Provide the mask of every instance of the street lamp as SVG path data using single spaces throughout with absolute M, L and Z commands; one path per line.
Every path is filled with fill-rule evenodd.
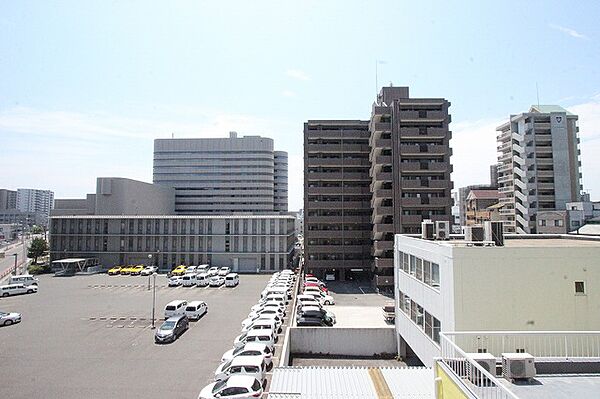
M 152 254 L 148 254 L 149 261 L 150 265 L 148 266 L 152 266 Z M 148 275 L 148 283 L 147 290 L 150 290 L 150 275 Z
M 14 275 L 17 275 L 17 261 L 18 255 L 19 254 L 15 253 L 13 255 L 15 259 L 14 260 Z
M 157 273 L 155 272 L 152 274 L 153 278 L 153 290 L 152 309 L 152 329 L 155 329 L 155 309 L 156 289 L 156 279 Z

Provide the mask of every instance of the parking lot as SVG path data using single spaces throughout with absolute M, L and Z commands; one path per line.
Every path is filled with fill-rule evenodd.
M 0 398 L 27 398 L 43 396 L 47 398 L 162 398 L 166 397 L 196 398 L 200 390 L 211 381 L 223 353 L 231 348 L 234 339 L 240 332 L 240 324 L 257 300 L 270 275 L 241 275 L 238 287 L 203 288 L 167 287 L 167 278 L 163 274 L 156 278 L 156 305 L 157 327 L 162 321 L 163 309 L 167 303 L 175 299 L 204 300 L 210 309 L 199 321 L 190 323 L 190 329 L 172 344 L 158 345 L 154 344 L 154 332 L 151 328 L 152 290 L 147 289 L 148 278 L 137 276 L 109 276 L 103 274 L 63 278 L 40 276 L 39 293 L 0 299 L 0 310 L 23 313 L 23 321 L 17 325 L 0 328 Z M 284 329 L 277 344 L 275 365 L 283 339 Z

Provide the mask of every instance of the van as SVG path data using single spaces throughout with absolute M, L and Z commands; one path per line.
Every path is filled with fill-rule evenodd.
M 185 311 L 185 315 L 191 320 L 197 320 L 205 314 L 208 310 L 207 304 L 203 301 L 192 301 L 187 304 Z
M 27 293 L 28 294 L 32 293 L 37 292 L 37 286 L 27 286 L 20 284 L 12 284 L 0 286 L 0 296 L 5 297 L 13 295 L 23 294 Z
M 203 265 L 198 265 L 196 269 L 196 273 L 199 274 L 206 273 L 210 267 L 208 264 L 201 264 Z
M 29 285 L 38 285 L 39 280 L 31 275 L 26 274 L 24 275 L 19 275 L 11 276 L 9 280 L 9 284 L 22 284 L 26 286 Z
M 172 316 L 185 314 L 185 309 L 187 305 L 187 301 L 183 300 L 175 300 L 173 301 L 168 303 L 165 308 L 164 314 L 166 319 Z
M 231 360 L 220 365 L 215 372 L 215 381 L 220 381 L 225 380 L 232 375 L 248 375 L 253 377 L 262 383 L 265 379 L 266 367 L 265 360 L 263 355 L 257 355 L 253 356 L 236 356 Z
M 209 281 L 210 277 L 207 273 L 196 274 L 196 285 L 199 287 L 205 287 L 209 285 Z
M 236 273 L 230 273 L 226 275 L 225 280 L 225 286 L 228 287 L 234 287 L 238 285 L 239 283 L 239 275 Z
M 196 279 L 196 274 L 194 273 L 186 273 L 182 278 L 182 286 L 188 287 L 195 286 L 197 282 Z

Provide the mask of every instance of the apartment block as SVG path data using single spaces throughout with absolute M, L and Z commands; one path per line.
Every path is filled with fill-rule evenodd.
M 498 181 L 503 207 L 500 212 L 505 222 L 507 232 L 526 233 L 533 233 L 537 232 L 536 215 L 538 211 L 566 210 L 566 203 L 580 201 L 582 188 L 581 181 L 581 168 L 577 116 L 558 106 L 552 105 L 532 106 L 529 112 L 510 116 L 510 120 L 497 128 L 498 156 Z
M 16 209 L 17 191 L 4 189 L 0 189 L 0 211 Z
M 441 350 L 440 332 L 481 331 L 598 331 L 600 327 L 600 313 L 598 307 L 600 292 L 594 288 L 600 281 L 600 267 L 597 260 L 600 255 L 600 238 L 587 236 L 510 234 L 504 236 L 504 246 L 478 246 L 460 239 L 445 241 L 434 241 L 403 235 L 396 235 L 394 256 L 396 315 L 395 325 L 401 357 L 413 351 L 426 366 L 431 366 Z
M 328 273 L 333 275 L 338 279 L 347 279 L 352 275 L 370 278 L 371 260 L 371 215 L 370 202 L 371 198 L 369 169 L 371 165 L 369 158 L 369 122 L 357 120 L 311 120 L 304 124 L 304 224 L 305 262 L 307 271 L 321 277 Z
M 54 206 L 54 194 L 51 190 L 27 189 L 17 189 L 16 208 L 21 212 L 38 214 L 40 219 L 45 221 L 42 224 L 47 225 L 47 219 L 50 213 L 50 211 Z
M 492 221 L 493 210 L 488 208 L 499 203 L 500 194 L 497 189 L 491 190 L 471 189 L 466 199 L 466 218 L 465 225 L 469 226 L 474 225 L 482 224 L 486 221 Z
M 452 222 L 452 202 L 451 191 L 453 187 L 450 175 L 452 173 L 449 124 L 451 120 L 448 110 L 450 103 L 442 98 L 410 98 L 408 87 L 384 87 L 373 104 L 371 119 L 369 124 L 370 136 L 370 169 L 372 198 L 371 203 L 372 213 L 371 217 L 373 246 L 374 268 L 377 286 L 393 287 L 393 254 L 394 234 L 403 233 L 419 233 L 423 219 Z
M 231 132 L 229 138 L 157 139 L 154 143 L 154 160 L 153 183 L 174 188 L 176 197 L 175 210 L 178 214 L 225 214 L 242 212 L 249 213 L 261 213 L 287 210 L 287 153 L 273 150 L 273 139 L 256 136 L 248 136 L 238 137 L 236 132 Z

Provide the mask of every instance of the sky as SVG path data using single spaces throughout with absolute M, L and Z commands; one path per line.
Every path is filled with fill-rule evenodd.
M 303 123 L 310 119 L 367 119 L 379 85 L 409 86 L 413 97 L 443 97 L 451 101 L 454 188 L 489 181 L 489 165 L 496 162 L 495 128 L 512 114 L 525 112 L 538 101 L 542 104 L 558 104 L 579 115 L 584 190 L 600 201 L 600 75 L 600 2 L 594 1 L 460 1 L 260 1 L 141 1 L 3 1 L 0 6 L 0 188 L 37 188 L 54 190 L 56 198 L 76 198 L 95 191 L 96 176 L 119 176 L 151 182 L 153 139 L 171 137 L 226 137 L 229 131 L 274 138 L 276 149 L 289 152 L 289 210 L 303 207 Z

